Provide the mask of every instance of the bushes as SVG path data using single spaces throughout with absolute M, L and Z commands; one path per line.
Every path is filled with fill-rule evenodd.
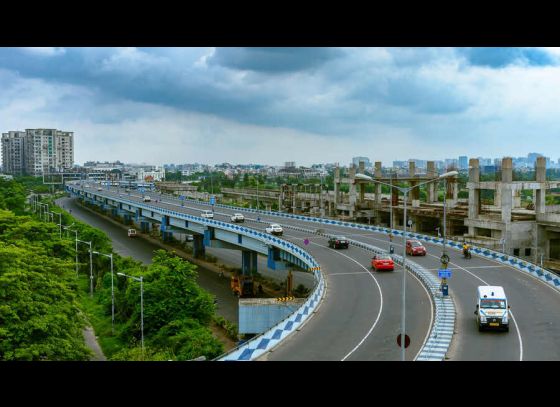
M 215 323 L 226 331 L 226 335 L 231 339 L 235 341 L 238 341 L 239 337 L 238 330 L 237 326 L 224 318 L 221 316 L 215 316 L 214 319 Z
M 43 224 L 28 217 L 16 216 L 12 212 L 0 211 L 0 303 L 0 360 L 87 360 L 91 353 L 85 346 L 82 331 L 85 324 L 83 317 L 79 314 L 73 261 L 66 258 L 68 252 L 63 241 L 55 243 L 53 225 Z

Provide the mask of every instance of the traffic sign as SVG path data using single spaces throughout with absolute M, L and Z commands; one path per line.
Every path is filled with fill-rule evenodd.
M 212 196 L 210 198 L 210 204 L 213 205 L 215 204 L 215 198 L 216 197 Z
M 185 196 L 181 195 L 179 197 L 180 200 L 185 200 Z
M 441 278 L 451 278 L 451 270 L 447 269 L 439 269 L 438 272 L 438 277 Z
M 448 264 L 449 262 L 449 256 L 447 254 L 443 254 L 440 259 L 443 264 Z
M 409 336 L 405 334 L 405 338 L 404 345 L 406 349 L 410 344 L 410 338 Z M 401 335 L 400 333 L 397 337 L 397 343 L 400 348 L 401 346 Z

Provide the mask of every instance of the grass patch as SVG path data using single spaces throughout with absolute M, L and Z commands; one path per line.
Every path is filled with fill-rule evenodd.
M 105 315 L 102 304 L 97 303 L 94 291 L 94 298 L 90 297 L 89 292 L 89 277 L 80 275 L 78 284 L 79 286 L 79 299 L 82 311 L 85 313 L 95 332 L 95 334 L 98 338 L 98 342 L 105 356 L 109 359 L 116 353 L 127 347 L 126 345 L 116 337 L 118 333 L 119 325 L 115 323 L 115 334 L 113 337 L 111 330 L 111 316 Z

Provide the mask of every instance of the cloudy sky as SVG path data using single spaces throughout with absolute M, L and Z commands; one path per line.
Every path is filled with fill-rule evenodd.
M 541 152 L 555 160 L 560 159 L 560 49 L 554 48 L 0 48 L 0 132 L 30 128 L 53 128 L 75 132 L 75 161 L 80 164 L 88 160 L 161 163 L 257 163 L 275 165 L 294 160 L 299 165 L 326 162 L 349 163 L 353 156 L 363 156 L 389 164 L 394 160 L 455 158 L 460 155 L 475 157 L 525 156 L 530 152 Z

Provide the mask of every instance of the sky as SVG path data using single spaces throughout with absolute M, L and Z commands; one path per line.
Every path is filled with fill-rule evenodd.
M 479 157 L 525 156 L 530 152 L 540 152 L 556 161 L 560 158 L 560 48 L 153 48 L 0 48 L 0 132 L 30 128 L 54 128 L 75 133 L 75 162 L 82 164 L 88 160 L 154 164 L 175 163 L 252 163 L 280 165 L 289 160 L 307 166 L 316 163 L 350 163 L 353 156 L 365 156 L 389 166 L 393 160 L 421 159 L 438 160 L 460 156 Z

